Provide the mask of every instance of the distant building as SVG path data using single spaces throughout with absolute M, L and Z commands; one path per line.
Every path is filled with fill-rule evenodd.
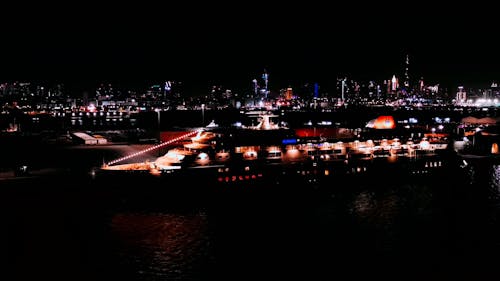
M 439 91 L 439 84 L 437 84 L 433 86 L 428 86 L 427 88 L 430 92 L 432 94 L 437 94 Z
M 285 94 L 285 99 L 287 100 L 289 100 L 293 99 L 293 89 L 290 87 L 286 89 Z
M 500 96 L 500 88 L 496 82 L 492 82 L 490 89 L 491 89 L 491 94 L 492 98 L 499 98 Z
M 396 92 L 399 87 L 398 80 L 396 76 L 394 74 L 391 80 L 390 79 L 391 85 L 390 83 L 390 88 L 392 92 Z
M 463 86 L 459 86 L 457 90 L 455 102 L 458 105 L 465 104 L 467 99 L 466 91 L 465 91 Z
M 419 81 L 419 90 L 420 92 L 424 92 L 425 88 L 424 80 L 422 76 L 421 79 Z
M 265 69 L 264 68 L 264 72 L 262 76 L 262 77 L 264 84 L 263 90 L 262 88 L 261 91 L 264 97 L 267 98 L 269 93 L 269 75 Z
M 343 102 L 347 97 L 347 96 L 350 91 L 349 87 L 348 86 L 347 78 L 337 78 L 336 89 L 337 87 L 337 92 L 340 93 L 340 97 Z
M 258 96 L 258 94 L 259 88 L 257 79 L 253 79 L 252 82 L 252 87 L 254 95 L 254 98 L 257 98 Z
M 406 55 L 405 68 L 405 78 L 404 85 L 408 90 L 410 86 L 409 67 L 409 55 Z

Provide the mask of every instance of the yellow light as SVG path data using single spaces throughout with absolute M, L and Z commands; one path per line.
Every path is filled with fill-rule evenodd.
M 491 147 L 491 153 L 494 154 L 499 154 L 499 148 L 497 143 L 493 143 Z

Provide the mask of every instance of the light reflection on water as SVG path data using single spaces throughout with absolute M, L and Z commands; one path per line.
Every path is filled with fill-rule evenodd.
M 353 206 L 352 211 L 353 216 L 357 219 L 358 223 L 370 225 L 377 228 L 390 229 L 393 224 L 396 217 L 400 210 L 399 196 L 393 192 L 389 192 L 381 194 L 376 194 L 372 191 L 361 191 L 355 198 L 352 203 Z
M 500 207 L 500 164 L 494 163 L 485 160 L 482 162 L 478 161 L 474 163 L 474 162 L 464 168 L 465 175 L 469 186 L 472 188 L 480 189 L 477 191 L 487 192 L 487 196 L 490 202 L 496 202 Z
M 214 251 L 213 246 L 215 242 L 211 232 L 212 217 L 221 213 L 207 213 L 182 214 L 172 213 L 118 213 L 112 219 L 111 223 L 121 261 L 139 280 L 176 279 L 206 279 L 211 267 L 216 263 L 219 270 L 226 270 L 228 266 L 239 266 L 237 261 L 221 261 L 220 255 L 229 255 L 236 260 L 252 252 L 252 246 L 242 247 L 235 243 L 247 243 L 252 239 L 260 254 L 286 260 L 296 266 L 302 266 L 304 276 L 315 270 L 317 275 L 307 276 L 312 280 L 322 280 L 320 276 L 333 278 L 342 274 L 353 274 L 350 278 L 358 278 L 348 268 L 369 268 L 375 271 L 375 276 L 385 276 L 384 264 L 392 264 L 404 271 L 421 270 L 424 275 L 431 272 L 424 268 L 436 267 L 443 271 L 446 277 L 450 274 L 447 267 L 455 263 L 465 266 L 479 262 L 472 255 L 499 248 L 496 236 L 500 231 L 500 207 L 500 164 L 476 165 L 472 163 L 461 169 L 462 175 L 453 173 L 437 177 L 425 176 L 392 182 L 371 179 L 354 185 L 336 186 L 320 190 L 311 197 L 291 198 L 297 202 L 286 206 L 291 212 L 268 206 L 262 212 L 262 206 L 250 206 L 254 209 L 240 215 L 236 212 L 220 220 L 215 227 L 215 231 L 241 235 L 230 242 L 217 241 L 221 247 Z M 274 267 L 266 264 L 270 258 L 252 268 L 255 277 Z M 290 241 L 290 247 L 276 248 L 269 253 L 261 252 L 271 246 L 270 239 L 278 239 L 275 243 L 288 244 L 279 240 Z M 277 210 L 292 217 L 273 226 L 269 222 L 278 217 Z M 274 276 L 294 277 L 292 273 L 283 273 L 277 269 Z M 228 231 L 236 225 L 245 231 Z M 403 262 L 407 259 L 416 259 L 419 263 Z M 243 232 L 254 228 L 263 230 L 246 233 Z M 228 248 L 235 246 L 243 250 L 239 251 Z M 290 257 L 291 249 L 299 249 Z M 397 270 L 392 269 L 392 274 L 397 275 Z M 244 270 L 250 267 L 241 266 Z M 419 255 L 426 256 L 422 260 Z
M 493 196 L 495 199 L 499 199 L 500 198 L 499 193 L 500 195 L 500 165 L 493 165 L 491 169 L 490 186 L 493 191 L 494 191 Z
M 372 212 L 373 210 L 376 206 L 376 202 L 374 198 L 374 194 L 373 192 L 363 191 L 358 194 L 355 198 L 353 202 L 353 207 L 352 212 L 358 216 L 358 217 L 363 218 L 369 216 Z
M 207 217 L 204 213 L 190 214 L 135 213 L 122 213 L 114 215 L 111 222 L 112 229 L 117 241 L 117 251 L 122 263 L 137 275 L 137 279 L 144 280 L 155 280 L 159 278 L 166 280 L 179 279 L 197 279 L 203 272 L 203 267 L 210 263 L 210 252 Z

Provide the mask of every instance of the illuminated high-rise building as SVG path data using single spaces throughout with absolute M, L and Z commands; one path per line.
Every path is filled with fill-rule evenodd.
M 425 87 L 425 86 L 424 82 L 423 77 L 419 80 L 419 91 L 422 92 L 424 91 Z
M 407 53 L 406 57 L 405 66 L 405 75 L 404 79 L 405 77 L 404 86 L 408 89 L 410 85 L 409 79 L 410 81 L 409 74 L 409 56 Z
M 398 89 L 399 84 L 398 86 L 398 80 L 394 74 L 391 80 L 391 91 L 395 91 L 394 92 Z
M 318 98 L 319 96 L 319 85 L 318 83 L 314 83 L 314 98 Z
M 285 99 L 287 100 L 291 100 L 293 97 L 293 89 L 290 87 L 286 89 L 285 94 Z
M 164 86 L 164 90 L 165 94 L 170 92 L 172 88 L 172 82 L 170 81 L 166 81 Z
M 264 82 L 264 90 L 263 88 L 265 96 L 267 98 L 269 91 L 268 85 L 269 81 L 269 75 L 265 69 L 264 70 L 264 74 L 263 72 L 262 78 Z
M 459 86 L 457 91 L 456 98 L 456 103 L 459 104 L 463 104 L 465 103 L 467 98 L 466 93 L 463 86 Z
M 346 78 L 344 78 L 343 80 L 342 78 L 341 84 L 342 82 L 341 87 L 342 87 L 341 94 L 341 100 L 343 101 L 345 100 L 346 84 Z
M 492 97 L 493 98 L 498 98 L 500 95 L 500 90 L 499 86 L 497 82 L 492 82 L 490 89 L 491 89 Z
M 254 97 L 257 97 L 258 93 L 258 83 L 257 79 L 253 79 L 252 82 L 252 84 L 254 92 Z

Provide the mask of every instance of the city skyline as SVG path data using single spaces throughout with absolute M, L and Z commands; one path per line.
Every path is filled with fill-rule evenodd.
M 500 223 L 500 54 L 496 42 L 498 35 L 498 8 L 475 4 L 409 2 L 315 1 L 238 1 L 175 1 L 67 2 L 3 3 L 0 22 L 0 185 L 2 272 L 14 280 L 313 280 L 493 280 L 498 276 Z

